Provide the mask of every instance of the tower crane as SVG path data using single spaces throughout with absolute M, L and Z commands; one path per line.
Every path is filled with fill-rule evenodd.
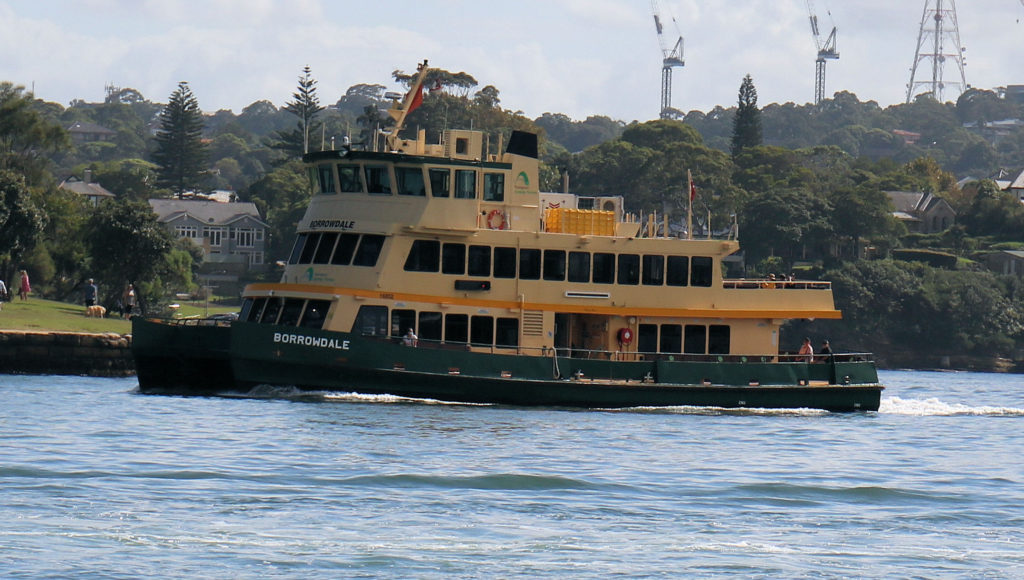
M 819 104 L 825 97 L 825 73 L 827 60 L 835 60 L 839 58 L 836 43 L 837 29 L 834 24 L 831 31 L 823 43 L 819 30 L 817 17 L 812 0 L 807 0 L 807 4 L 812 32 L 817 50 L 817 54 L 815 70 L 815 96 L 814 103 Z
M 662 67 L 661 102 L 660 117 L 664 119 L 673 117 L 674 113 L 671 105 L 672 89 L 672 69 L 677 67 L 682 68 L 685 64 L 683 53 L 684 41 L 674 17 L 672 19 L 674 25 L 679 36 L 673 47 L 668 50 L 663 35 L 663 27 L 657 0 L 652 0 L 651 5 L 660 47 L 663 56 Z

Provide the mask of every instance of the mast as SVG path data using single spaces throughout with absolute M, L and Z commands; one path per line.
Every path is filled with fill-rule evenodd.
M 403 129 L 406 117 L 422 103 L 423 96 L 422 91 L 425 78 L 428 72 L 433 69 L 428 68 L 428 61 L 424 60 L 417 68 L 417 73 L 410 85 L 410 89 L 401 102 L 393 101 L 393 106 L 388 111 L 389 116 L 395 121 L 395 126 L 385 135 L 385 142 L 388 150 L 395 150 L 399 132 Z

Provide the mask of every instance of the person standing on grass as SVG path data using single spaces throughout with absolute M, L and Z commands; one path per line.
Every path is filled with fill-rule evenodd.
M 84 290 L 84 301 L 87 308 L 95 305 L 98 293 L 98 289 L 92 278 L 87 280 L 87 284 Z
M 0 278 L 0 310 L 2 310 L 2 306 L 4 301 L 8 300 L 8 295 L 7 297 L 8 290 L 3 280 Z
M 20 280 L 19 295 L 22 301 L 26 301 L 28 295 L 31 290 L 29 276 L 26 270 L 20 270 Z

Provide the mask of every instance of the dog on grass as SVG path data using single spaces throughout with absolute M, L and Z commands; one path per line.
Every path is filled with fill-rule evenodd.
M 98 305 L 93 305 L 87 307 L 85 314 L 88 317 L 93 317 L 102 318 L 106 316 L 106 310 L 104 306 Z

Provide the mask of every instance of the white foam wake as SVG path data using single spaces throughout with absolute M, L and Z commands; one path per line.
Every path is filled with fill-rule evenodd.
M 1011 407 L 985 406 L 972 406 L 955 403 L 947 403 L 935 398 L 923 399 L 903 399 L 898 396 L 881 400 L 879 413 L 924 416 L 986 415 L 991 416 L 1024 416 L 1024 409 Z

